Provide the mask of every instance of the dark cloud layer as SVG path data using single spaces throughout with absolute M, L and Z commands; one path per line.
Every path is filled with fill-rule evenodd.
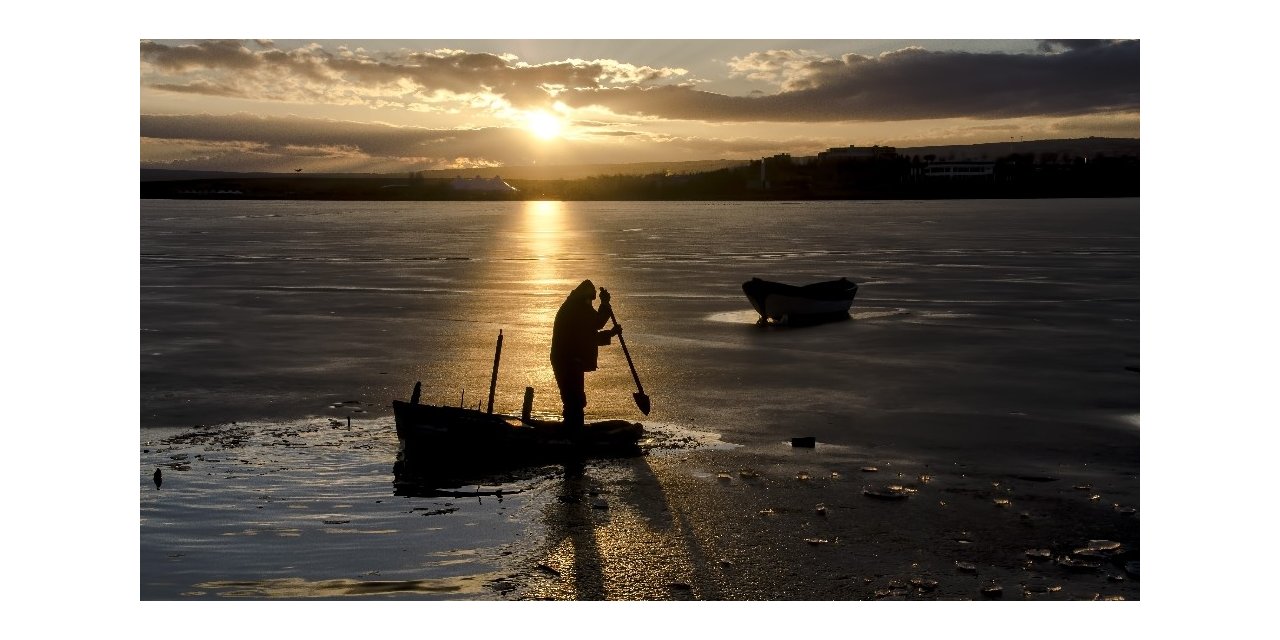
M 522 151 L 528 151 L 534 146 L 525 132 L 503 128 L 441 130 L 294 117 L 262 117 L 246 114 L 222 115 L 195 114 L 191 115 L 141 115 L 141 137 L 158 140 L 180 140 L 210 143 L 239 143 L 267 150 L 284 151 L 297 155 L 303 149 L 341 149 L 352 154 L 407 160 L 417 158 L 452 158 L 462 156 L 492 156 L 499 152 L 509 157 L 520 157 Z
M 261 117 L 244 113 L 231 115 L 141 115 L 144 167 L 199 167 L 204 169 L 282 171 L 306 158 L 321 160 L 324 167 L 387 171 L 472 166 L 596 163 L 617 161 L 616 140 L 626 140 L 631 161 L 651 161 L 669 159 L 699 159 L 776 153 L 779 149 L 820 148 L 824 142 L 810 139 L 727 139 L 658 136 L 632 131 L 605 131 L 581 141 L 563 141 L 555 145 L 542 145 L 524 130 L 507 128 L 444 130 L 295 117 Z
M 840 59 L 816 59 L 793 71 L 795 76 L 787 85 L 796 88 L 758 97 L 736 97 L 712 93 L 685 86 L 634 87 L 571 91 L 560 98 L 572 107 L 603 106 L 615 112 L 667 118 L 712 121 L 764 121 L 787 122 L 881 121 L 965 117 L 982 119 L 1033 116 L 1063 116 L 1116 111 L 1135 111 L 1139 105 L 1139 42 L 1080 44 L 1056 54 L 987 54 L 909 49 L 873 57 L 849 54 Z

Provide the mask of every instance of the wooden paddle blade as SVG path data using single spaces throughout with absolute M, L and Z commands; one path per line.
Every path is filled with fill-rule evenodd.
M 634 393 L 633 396 L 637 405 L 637 406 L 644 415 L 649 415 L 651 407 L 650 403 L 650 399 L 646 394 L 640 393 Z

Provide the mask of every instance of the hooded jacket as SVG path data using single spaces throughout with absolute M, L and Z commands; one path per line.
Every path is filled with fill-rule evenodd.
M 598 310 L 592 307 L 591 301 L 595 298 L 595 288 L 591 280 L 585 280 L 569 294 L 557 312 L 554 322 L 550 358 L 554 369 L 563 370 L 593 371 L 597 369 L 598 347 L 610 344 L 611 333 L 607 331 L 600 331 L 612 316 L 610 304 L 602 302 Z

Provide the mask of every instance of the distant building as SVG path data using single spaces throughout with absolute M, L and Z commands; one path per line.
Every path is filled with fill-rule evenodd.
M 851 146 L 846 147 L 832 148 L 818 154 L 817 159 L 819 163 L 828 162 L 836 162 L 850 160 L 868 160 L 891 159 L 897 155 L 896 147 L 892 147 L 875 145 L 870 147 Z
M 490 179 L 484 179 L 479 176 L 469 179 L 463 178 L 459 176 L 450 182 L 450 187 L 455 190 L 462 191 L 485 192 L 513 192 L 517 190 L 497 176 Z
M 995 162 L 958 161 L 956 162 L 944 162 L 930 163 L 924 167 L 923 174 L 925 178 L 945 178 L 949 179 L 962 178 L 990 178 L 994 176 Z

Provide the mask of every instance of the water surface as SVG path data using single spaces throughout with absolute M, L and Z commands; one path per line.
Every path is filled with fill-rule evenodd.
M 534 516 L 554 491 L 536 477 L 511 478 L 504 501 L 394 495 L 391 470 L 396 445 L 388 406 L 421 379 L 426 402 L 473 405 L 486 401 L 497 333 L 505 335 L 495 409 L 518 412 L 526 385 L 536 388 L 535 411 L 559 412 L 547 359 L 551 319 L 564 296 L 585 277 L 613 291 L 615 310 L 658 421 L 746 447 L 770 447 L 795 435 L 815 436 L 826 445 L 916 459 L 998 463 L 1009 469 L 1049 465 L 1136 478 L 1138 441 L 1139 223 L 1137 199 L 886 202 L 735 203 L 609 202 L 414 203 L 141 201 L 141 513 L 143 597 L 491 597 L 505 559 L 521 538 L 538 538 Z M 844 276 L 862 285 L 850 320 L 807 328 L 760 328 L 739 286 L 753 276 L 798 284 Z M 601 351 L 601 370 L 588 376 L 589 418 L 641 418 L 631 401 L 634 383 L 617 347 Z M 150 481 L 156 467 L 165 469 L 161 490 Z

